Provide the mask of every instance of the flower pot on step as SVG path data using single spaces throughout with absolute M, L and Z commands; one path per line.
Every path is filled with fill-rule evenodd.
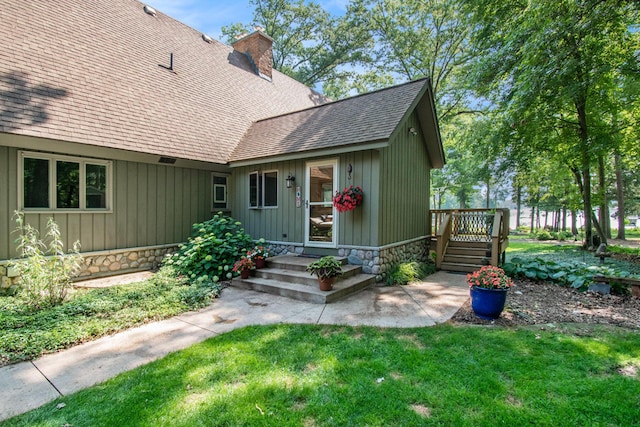
M 266 265 L 266 260 L 263 258 L 258 258 L 254 260 L 256 269 L 260 269 L 265 267 Z
M 336 277 L 325 277 L 321 278 L 318 278 L 319 284 L 319 289 L 322 291 L 329 291 L 333 289 L 333 285 L 336 279 Z

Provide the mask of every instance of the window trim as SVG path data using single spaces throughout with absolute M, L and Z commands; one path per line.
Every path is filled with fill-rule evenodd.
M 211 208 L 211 212 L 226 211 L 230 211 L 229 204 L 229 187 L 230 175 L 221 173 L 212 173 L 211 176 L 212 191 Z M 224 201 L 216 200 L 216 187 L 224 187 L 225 191 L 224 196 Z M 215 178 L 225 178 L 226 184 L 224 185 L 215 183 Z M 215 207 L 215 203 L 224 203 L 226 207 L 222 208 Z
M 17 182 L 18 192 L 18 210 L 22 212 L 37 213 L 49 213 L 53 212 L 66 213 L 113 213 L 113 162 L 109 160 L 44 153 L 18 150 L 18 165 L 17 170 L 18 178 Z M 49 171 L 48 175 L 49 183 L 49 208 L 26 208 L 24 202 L 24 158 L 31 158 L 49 161 Z M 79 163 L 80 172 L 79 181 L 79 190 L 80 194 L 79 201 L 79 208 L 57 208 L 57 196 L 56 161 Z M 104 166 L 106 169 L 106 184 L 105 198 L 106 208 L 86 208 L 86 164 Z
M 255 170 L 248 173 L 248 209 L 277 209 L 279 206 L 279 197 L 280 193 L 279 188 L 279 178 L 280 174 L 278 169 L 271 169 L 267 170 Z M 264 175 L 271 173 L 276 173 L 276 184 L 275 189 L 276 193 L 275 197 L 276 203 L 274 206 L 265 206 L 265 182 Z M 258 194 L 257 206 L 251 206 L 251 176 L 255 174 L 259 185 Z

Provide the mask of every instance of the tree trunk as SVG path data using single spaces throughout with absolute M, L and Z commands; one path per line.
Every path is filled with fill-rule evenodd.
M 517 213 L 516 218 L 516 230 L 520 225 L 521 203 L 522 191 L 521 186 L 519 185 L 518 184 L 516 191 L 516 209 Z
M 486 199 L 486 209 L 489 209 L 490 207 L 490 184 L 489 180 L 487 180 L 486 185 L 487 190 Z
M 620 155 L 617 149 L 614 155 L 614 161 L 616 181 L 617 214 L 618 229 L 616 239 L 624 240 L 626 239 L 625 232 L 625 225 L 624 223 L 625 213 L 623 185 L 622 168 Z
M 530 233 L 533 233 L 534 231 L 535 212 L 535 205 L 532 206 L 531 215 L 531 220 Z
M 567 210 L 566 205 L 563 205 L 562 208 L 562 231 L 565 232 L 567 231 L 567 227 L 566 229 L 567 223 L 566 221 L 567 217 Z
M 577 213 L 576 211 L 572 209 L 571 212 L 571 219 L 572 217 L 571 224 L 571 228 L 573 236 L 578 235 L 577 218 Z
M 606 188 L 606 174 L 604 156 L 600 155 L 598 157 L 598 168 L 599 188 L 600 196 L 599 219 L 600 226 L 605 236 L 609 239 L 611 238 L 611 234 L 609 216 L 609 212 L 607 195 Z

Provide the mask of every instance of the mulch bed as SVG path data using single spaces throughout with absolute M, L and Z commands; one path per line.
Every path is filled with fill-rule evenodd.
M 552 284 L 527 280 L 514 280 L 514 286 L 509 292 L 504 310 L 500 318 L 493 321 L 483 320 L 475 316 L 471 308 L 470 300 L 455 314 L 451 321 L 458 324 L 498 325 L 502 326 L 537 325 L 553 325 L 557 323 L 605 324 L 618 326 L 631 329 L 640 329 L 640 298 L 629 296 L 607 295 L 590 292 L 580 292 L 576 290 Z

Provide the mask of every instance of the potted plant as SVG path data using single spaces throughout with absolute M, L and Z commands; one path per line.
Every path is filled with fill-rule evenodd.
M 242 257 L 240 260 L 236 261 L 233 267 L 232 271 L 240 274 L 241 279 L 248 279 L 250 271 L 255 268 L 255 263 L 248 257 Z
M 264 268 L 266 264 L 266 260 L 270 255 L 269 249 L 261 245 L 259 245 L 250 250 L 247 253 L 247 257 L 254 261 L 256 269 Z
M 355 209 L 358 206 L 362 203 L 364 194 L 363 189 L 359 186 L 355 187 L 351 186 L 341 191 L 337 191 L 333 199 L 333 205 L 339 212 L 343 212 Z
M 479 270 L 467 275 L 467 281 L 470 287 L 470 292 L 473 312 L 482 319 L 491 320 L 498 318 L 503 310 L 509 288 L 513 286 L 512 280 L 508 277 L 503 269 L 495 266 L 482 266 Z
M 309 264 L 306 269 L 308 271 L 313 275 L 318 276 L 319 286 L 320 290 L 327 291 L 331 290 L 336 279 L 336 278 L 342 274 L 342 264 L 334 256 L 325 256 Z

